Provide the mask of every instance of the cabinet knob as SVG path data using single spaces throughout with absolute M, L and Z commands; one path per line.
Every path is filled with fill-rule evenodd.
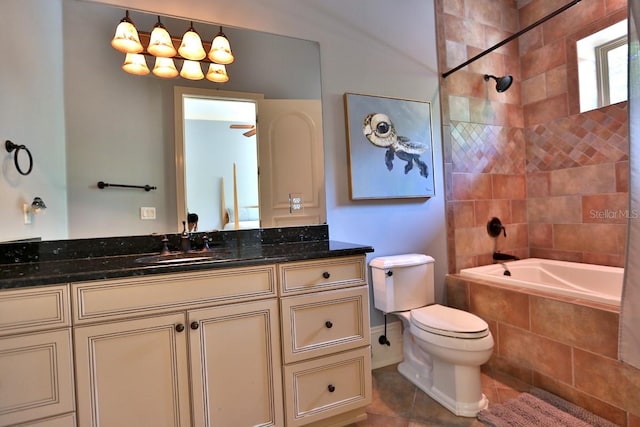
M 193 321 L 192 323 L 191 321 L 190 328 L 193 330 L 197 330 L 199 327 L 199 322 L 195 321 Z
M 328 389 L 329 392 L 333 393 L 335 390 L 335 386 L 331 384 L 329 384 L 327 389 Z
M 322 276 L 324 277 L 322 278 L 329 279 L 330 277 L 330 273 L 325 271 L 326 272 L 323 272 Z
M 393 272 L 390 270 L 385 274 L 390 277 L 393 275 Z
M 180 332 L 184 331 L 185 327 L 184 325 L 179 323 L 175 326 L 175 330 L 178 332 Z
M 328 329 L 332 328 L 333 325 L 331 321 L 326 321 L 325 324 L 326 328 L 328 328 Z

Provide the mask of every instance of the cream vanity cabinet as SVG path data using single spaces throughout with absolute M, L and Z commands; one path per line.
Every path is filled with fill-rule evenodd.
M 285 415 L 287 427 L 307 425 L 320 426 L 346 425 L 366 418 L 365 408 L 371 401 L 371 366 L 369 320 L 369 303 L 365 256 L 351 256 L 284 263 L 278 266 L 280 293 L 283 358 L 283 377 L 285 393 Z
M 55 285 L 53 286 L 4 290 L 0 292 L 0 426 L 17 425 L 63 427 L 75 427 L 73 371 L 69 298 L 68 285 Z
M 73 306 L 78 414 L 79 426 L 123 427 L 130 426 L 206 426 L 283 425 L 278 302 L 274 264 L 193 272 L 153 275 L 134 278 L 76 283 L 71 285 Z

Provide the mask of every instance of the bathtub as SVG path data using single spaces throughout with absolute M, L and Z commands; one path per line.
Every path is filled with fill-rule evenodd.
M 510 286 L 542 291 L 564 296 L 579 298 L 602 303 L 620 306 L 624 268 L 535 258 L 526 259 L 463 269 L 459 273 L 464 277 L 486 280 Z M 507 271 L 512 275 L 505 275 Z

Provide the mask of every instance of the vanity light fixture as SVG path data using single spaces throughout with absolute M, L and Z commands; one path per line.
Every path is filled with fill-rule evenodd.
M 149 44 L 146 50 L 152 55 L 158 57 L 170 58 L 176 55 L 177 51 L 174 46 L 170 35 L 160 20 L 160 16 L 158 16 L 158 20 L 151 33 Z
M 116 34 L 111 43 L 114 48 L 127 54 L 122 67 L 124 71 L 136 75 L 146 75 L 151 72 L 156 76 L 162 78 L 174 78 L 178 76 L 191 80 L 199 80 L 204 79 L 205 75 L 202 71 L 202 63 L 209 65 L 206 78 L 212 82 L 221 83 L 229 81 L 229 77 L 225 65 L 230 64 L 234 61 L 229 42 L 221 27 L 211 43 L 203 43 L 199 35 L 194 28 L 192 20 L 182 39 L 170 35 L 158 16 L 152 32 L 138 32 L 127 10 L 125 16 L 116 29 Z M 155 64 L 150 72 L 145 56 L 155 57 Z M 175 60 L 182 61 L 176 65 Z
M 179 73 L 175 65 L 173 58 L 157 57 L 155 61 L 155 65 L 152 71 L 154 75 L 163 78 L 171 78 L 178 77 Z
M 208 54 L 208 58 L 212 61 L 218 64 L 226 65 L 230 64 L 234 61 L 234 57 L 231 51 L 230 45 L 228 40 L 226 36 L 223 32 L 221 26 L 219 31 L 212 41 L 211 48 Z
M 191 80 L 200 80 L 204 78 L 204 73 L 203 75 L 202 69 L 199 62 L 190 60 L 184 60 L 180 74 L 181 77 Z
M 125 71 L 131 74 L 138 75 L 146 75 L 150 72 L 145 59 L 144 55 L 140 54 L 131 53 L 127 53 L 122 68 Z
M 143 51 L 143 47 L 140 42 L 138 33 L 134 23 L 130 18 L 128 9 L 123 19 L 121 20 L 116 29 L 115 34 L 111 42 L 112 47 L 121 52 L 126 53 L 139 53 Z
M 206 53 L 203 47 L 201 39 L 199 35 L 195 30 L 193 26 L 193 22 L 191 22 L 189 29 L 185 33 L 182 38 L 182 42 L 177 52 L 184 58 L 190 60 L 198 61 L 203 59 L 206 57 Z
M 40 197 L 35 197 L 30 205 L 26 203 L 23 204 L 24 224 L 32 224 L 33 215 L 41 212 L 48 207 Z
M 225 65 L 213 63 L 210 63 L 208 71 L 206 75 L 206 78 L 211 81 L 221 83 L 227 82 L 229 79 L 226 69 Z

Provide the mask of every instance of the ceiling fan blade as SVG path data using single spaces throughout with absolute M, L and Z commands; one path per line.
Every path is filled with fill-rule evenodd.
M 230 128 L 235 129 L 250 129 L 254 128 L 254 125 L 250 124 L 234 124 L 230 125 Z
M 249 137 L 254 136 L 256 134 L 256 130 L 254 126 L 252 129 L 248 131 L 243 133 L 244 136 Z

